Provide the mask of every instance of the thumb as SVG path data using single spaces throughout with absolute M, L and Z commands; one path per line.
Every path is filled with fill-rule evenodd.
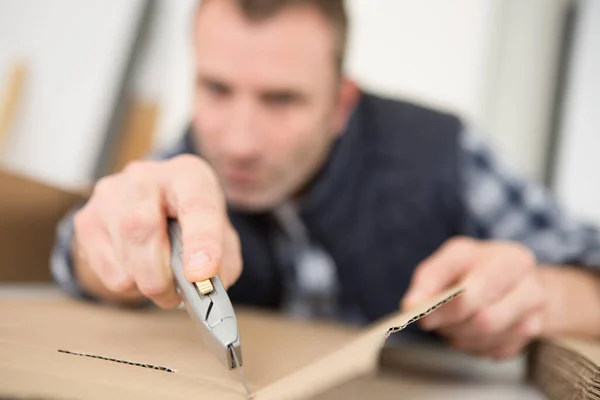
M 473 264 L 475 257 L 478 244 L 475 240 L 461 237 L 448 240 L 441 248 L 417 266 L 414 273 L 409 287 L 401 302 L 401 307 L 403 310 L 412 309 L 420 303 L 436 295 L 446 289 L 459 282 Z

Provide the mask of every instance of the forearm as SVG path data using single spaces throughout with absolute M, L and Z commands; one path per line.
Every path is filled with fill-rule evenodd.
M 600 338 L 600 275 L 588 270 L 571 267 L 563 267 L 541 266 L 540 271 L 540 278 L 546 290 L 547 296 L 547 305 L 544 318 L 543 336 L 550 337 L 569 335 L 596 338 Z

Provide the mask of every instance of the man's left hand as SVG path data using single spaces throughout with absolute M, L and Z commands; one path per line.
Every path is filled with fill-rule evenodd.
M 461 284 L 466 290 L 463 294 L 434 313 L 424 318 L 420 322 L 423 329 L 436 331 L 448 340 L 453 347 L 473 354 L 502 359 L 517 355 L 532 339 L 541 335 L 546 298 L 543 285 L 540 281 L 535 257 L 531 251 L 519 243 L 491 241 L 479 241 L 462 237 L 449 240 L 435 253 L 420 264 L 416 269 L 409 289 L 402 301 L 402 309 L 407 309 L 455 284 Z

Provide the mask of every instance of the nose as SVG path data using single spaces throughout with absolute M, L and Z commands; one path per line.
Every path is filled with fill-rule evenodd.
M 224 151 L 230 159 L 240 161 L 249 161 L 257 157 L 261 149 L 259 128 L 258 125 L 258 109 L 253 103 L 252 99 L 246 98 L 240 98 L 235 102 L 231 108 L 231 113 L 228 117 L 229 120 L 226 128 L 222 133 L 223 137 L 221 138 Z

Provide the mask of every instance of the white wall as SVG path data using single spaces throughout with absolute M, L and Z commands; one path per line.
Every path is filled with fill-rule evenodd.
M 489 45 L 489 54 L 486 83 L 483 89 L 485 101 L 484 111 L 481 116 L 482 126 L 491 142 L 503 156 L 527 177 L 541 180 L 545 174 L 545 168 L 556 83 L 560 45 L 564 18 L 570 0 L 496 0 L 495 24 L 496 29 Z
M 349 4 L 355 27 L 352 37 L 348 66 L 349 72 L 367 86 L 383 93 L 404 97 L 458 113 L 474 126 L 478 133 L 487 137 L 503 156 L 526 176 L 537 179 L 543 178 L 547 143 L 562 19 L 567 1 L 525 0 L 350 0 Z
M 459 113 L 470 120 L 481 123 L 484 103 L 484 85 L 487 74 L 486 63 L 490 40 L 494 29 L 493 1 L 479 0 L 348 0 L 348 5 L 352 25 L 347 62 L 347 71 L 367 88 L 384 94 L 403 97 Z
M 68 188 L 80 187 L 89 183 L 99 154 L 117 92 L 119 81 L 133 36 L 135 26 L 134 22 L 140 14 L 142 1 L 103 0 L 82 2 L 78 0 L 1 0 L 0 5 L 0 79 L 4 87 L 7 74 L 12 63 L 22 59 L 28 63 L 29 73 L 18 114 L 0 158 L 1 164 L 6 168 Z
M 161 106 L 161 116 L 159 120 L 157 146 L 163 146 L 175 140 L 182 132 L 190 120 L 194 87 L 192 43 L 193 21 L 193 12 L 198 0 L 159 0 L 159 9 L 165 10 L 165 20 L 163 26 L 164 44 L 165 46 L 161 56 L 169 60 L 164 71 L 164 88 L 160 102 Z
M 582 2 L 581 24 L 577 30 L 573 51 L 573 63 L 569 71 L 566 101 L 564 110 L 565 114 L 559 142 L 558 167 L 556 177 L 556 190 L 560 198 L 577 214 L 591 218 L 600 224 L 600 0 L 586 0 Z

